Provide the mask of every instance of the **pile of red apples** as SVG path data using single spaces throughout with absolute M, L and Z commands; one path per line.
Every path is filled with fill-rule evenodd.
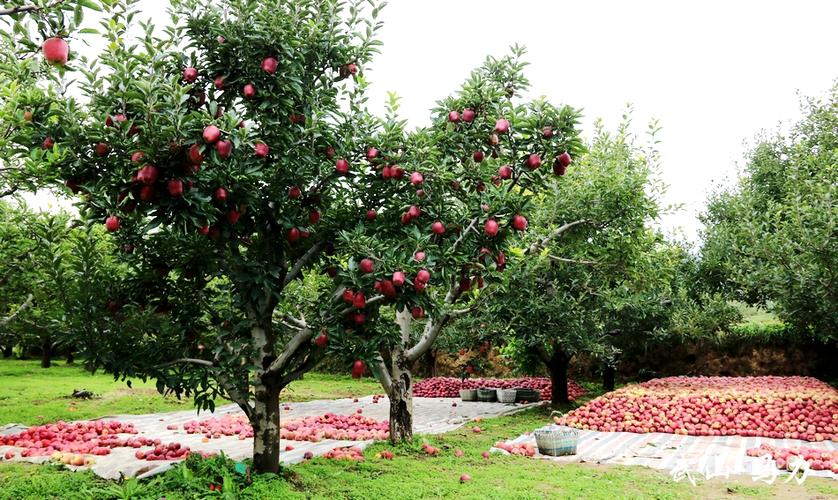
M 630 385 L 604 395 L 571 412 L 560 421 L 564 424 L 581 429 L 643 433 L 657 432 L 699 436 L 716 436 L 735 435 L 739 436 L 796 439 L 807 441 L 838 441 L 838 391 L 818 380 L 810 377 L 765 377 L 675 377 L 656 379 L 636 385 Z
M 387 421 L 378 421 L 358 414 L 348 415 L 338 415 L 331 413 L 318 416 L 311 416 L 300 419 L 284 421 L 280 422 L 280 438 L 295 441 L 319 442 L 324 439 L 351 440 L 385 440 L 389 438 L 389 425 Z M 202 434 L 207 438 L 218 438 L 222 436 L 237 436 L 242 440 L 253 436 L 252 428 L 246 418 L 238 416 L 225 416 L 218 418 L 211 418 L 199 421 L 191 421 L 184 424 L 184 430 L 190 434 Z
M 791 470 L 795 467 L 793 457 L 798 457 L 808 462 L 810 470 L 823 470 L 832 472 L 838 475 L 838 451 L 828 451 L 802 446 L 787 448 L 775 447 L 768 444 L 763 444 L 759 447 L 753 448 L 747 450 L 746 454 L 751 457 L 761 457 L 769 454 L 775 461 L 777 468 L 784 470 Z
M 449 398 L 460 397 L 459 391 L 463 389 L 531 389 L 539 391 L 542 401 L 551 399 L 552 384 L 549 378 L 543 377 L 529 377 L 513 379 L 477 378 L 463 380 L 455 377 L 432 377 L 421 380 L 414 385 L 414 396 L 419 397 L 445 397 Z M 585 393 L 584 389 L 574 381 L 568 381 L 568 393 L 570 399 L 576 399 Z

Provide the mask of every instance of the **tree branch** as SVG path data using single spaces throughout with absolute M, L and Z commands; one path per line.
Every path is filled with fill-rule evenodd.
M 0 319 L 0 328 L 5 326 L 16 318 L 20 313 L 26 309 L 31 306 L 33 299 L 33 294 L 29 293 L 27 298 L 25 302 L 18 307 L 11 315 L 5 318 Z
M 20 13 L 28 13 L 39 12 L 48 9 L 53 8 L 64 2 L 66 0 L 55 0 L 51 3 L 43 6 L 31 5 L 23 5 L 9 8 L 5 9 L 0 9 L 0 16 L 14 15 Z
M 314 353 L 310 353 L 303 362 L 294 370 L 282 377 L 280 383 L 280 387 L 284 389 L 287 385 L 312 369 L 316 366 L 322 356 L 320 356 Z
M 302 345 L 310 340 L 314 335 L 314 330 L 310 328 L 303 328 L 287 343 L 283 351 L 271 364 L 265 372 L 266 375 L 274 375 L 280 373 L 286 364 Z
M 1 198 L 12 195 L 20 189 L 20 186 L 13 186 L 6 190 L 7 191 L 0 192 L 0 198 Z
M 468 233 L 473 229 L 478 220 L 476 216 L 452 245 L 451 249 L 452 253 L 456 248 L 464 239 Z
M 409 361 L 413 362 L 419 359 L 433 344 L 442 328 L 450 318 L 450 312 L 444 314 L 439 318 L 431 318 L 426 324 L 421 338 L 414 346 L 406 351 L 405 358 Z M 450 305 L 454 303 L 459 295 L 459 287 L 456 283 L 449 290 L 445 298 L 445 303 Z
M 552 255 L 548 255 L 548 258 L 553 261 L 558 262 L 571 263 L 587 265 L 596 265 L 601 263 L 597 261 L 585 260 L 581 260 L 565 258 L 560 257 Z
M 563 225 L 558 228 L 539 241 L 535 242 L 523 252 L 526 254 L 532 254 L 537 252 L 544 248 L 552 240 L 560 236 L 561 234 L 578 225 L 590 223 L 594 221 L 587 219 L 580 219 Z
M 540 344 L 536 345 L 536 350 L 540 358 L 543 362 L 549 366 L 551 360 L 551 356 L 543 345 Z
M 392 380 L 385 362 L 382 356 L 380 354 L 375 358 L 377 368 L 372 370 L 377 379 L 387 394 L 390 395 L 392 391 Z
M 157 364 L 157 368 L 161 368 L 170 366 L 182 363 L 195 364 L 210 367 L 216 367 L 216 365 L 211 361 L 194 358 L 180 358 L 175 360 L 165 363 L 158 365 Z
M 285 277 L 283 284 L 285 286 L 298 277 L 303 267 L 321 250 L 325 247 L 326 243 L 325 241 L 320 241 L 311 247 L 299 258 L 290 271 Z

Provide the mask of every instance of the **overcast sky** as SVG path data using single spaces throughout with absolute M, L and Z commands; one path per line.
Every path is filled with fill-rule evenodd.
M 545 95 L 552 101 L 584 108 L 584 134 L 589 137 L 594 119 L 600 116 L 612 130 L 629 102 L 635 107 L 635 130 L 642 135 L 650 118 L 660 119 L 662 178 L 669 186 L 666 202 L 683 204 L 683 209 L 663 222 L 668 231 L 682 228 L 686 236 L 694 239 L 700 226 L 696 218 L 710 189 L 717 183 L 734 178 L 746 145 L 762 129 L 774 130 L 780 123 L 790 123 L 800 117 L 798 91 L 804 95 L 824 96 L 838 74 L 838 1 L 666 1 L 444 0 L 391 0 L 381 14 L 383 50 L 366 76 L 372 80 L 371 103 L 383 103 L 389 90 L 403 96 L 402 113 L 413 125 L 425 125 L 434 101 L 451 93 L 488 54 L 501 55 L 514 43 L 527 46 L 532 96 Z M 140 0 L 143 11 L 163 24 L 166 1 Z

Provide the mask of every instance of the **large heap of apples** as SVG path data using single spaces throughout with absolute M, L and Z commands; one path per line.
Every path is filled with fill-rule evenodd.
M 348 415 L 339 415 L 331 413 L 318 416 L 311 416 L 300 419 L 284 421 L 280 423 L 280 438 L 288 440 L 318 442 L 324 439 L 355 440 L 385 440 L 389 438 L 389 426 L 387 421 L 378 421 L 358 414 Z M 218 418 L 210 418 L 199 421 L 190 421 L 183 426 L 188 434 L 203 434 L 207 438 L 217 438 L 223 436 L 237 436 L 242 440 L 253 436 L 252 428 L 245 417 L 237 416 L 225 416 Z
M 838 474 L 838 451 L 826 451 L 804 446 L 800 446 L 788 448 L 775 447 L 768 444 L 763 444 L 759 447 L 753 448 L 747 450 L 746 454 L 751 457 L 761 457 L 765 455 L 770 455 L 779 469 L 787 469 L 791 470 L 794 466 L 793 456 L 807 461 L 811 470 L 825 470 Z
M 796 439 L 808 441 L 838 441 L 838 391 L 811 377 L 674 377 L 651 380 L 641 384 L 627 386 L 604 395 L 573 411 L 560 421 L 572 427 L 602 431 L 623 431 L 641 433 L 658 432 L 704 436 L 734 435 L 738 436 Z
M 421 380 L 414 385 L 414 397 L 445 397 L 452 398 L 461 396 L 459 391 L 463 389 L 511 389 L 526 388 L 540 391 L 541 400 L 550 400 L 552 385 L 550 379 L 545 377 L 529 377 L 512 379 L 478 378 L 461 379 L 454 377 L 432 377 Z M 585 393 L 584 389 L 574 381 L 568 380 L 568 393 L 570 399 L 576 399 Z

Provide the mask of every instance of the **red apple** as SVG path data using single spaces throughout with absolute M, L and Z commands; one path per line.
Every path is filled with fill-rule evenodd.
M 296 227 L 292 227 L 288 232 L 287 238 L 289 242 L 294 243 L 300 239 L 301 235 L 301 231 L 297 228 Z
M 254 147 L 255 156 L 259 158 L 265 158 L 269 153 L 269 149 L 268 145 L 262 142 L 257 142 Z
M 420 262 L 424 260 L 426 256 L 425 252 L 420 250 L 415 252 L 413 256 L 415 261 Z
M 351 75 L 356 75 L 358 71 L 358 66 L 354 63 L 350 63 L 347 65 L 347 69 Z
M 374 264 L 373 259 L 365 258 L 360 261 L 359 265 L 359 269 L 362 273 L 367 274 L 372 273 L 374 269 Z
M 438 235 L 441 235 L 445 233 L 445 227 L 443 223 L 439 221 L 435 221 L 432 225 L 431 227 L 433 232 Z
M 291 186 L 288 191 L 289 197 L 293 199 L 297 199 L 300 198 L 301 194 L 301 189 L 297 186 Z
M 275 73 L 278 67 L 278 60 L 273 57 L 267 57 L 263 59 L 261 65 L 261 69 L 266 72 L 270 74 Z
M 116 216 L 112 215 L 107 217 L 105 223 L 106 228 L 109 232 L 113 232 L 117 231 L 120 227 L 120 219 Z
M 418 306 L 415 306 L 410 309 L 411 314 L 414 319 L 420 319 L 424 317 L 425 315 L 423 308 L 422 308 Z
M 187 157 L 190 163 L 194 165 L 202 165 L 204 158 L 199 145 L 196 143 L 191 145 L 187 151 Z
M 512 217 L 512 224 L 514 228 L 519 231 L 523 231 L 527 229 L 528 225 L 528 220 L 523 216 L 519 214 Z
M 371 221 L 375 220 L 377 216 L 377 212 L 373 209 L 369 209 L 367 212 L 366 217 L 367 220 Z
M 224 78 L 221 76 L 217 76 L 214 80 L 214 85 L 217 90 L 222 90 L 224 87 Z
M 313 210 L 309 212 L 309 223 L 313 225 L 313 224 L 317 224 L 320 220 L 321 219 L 321 215 L 319 211 Z
M 251 83 L 249 83 L 244 85 L 243 90 L 243 96 L 247 99 L 253 98 L 256 94 L 256 89 L 254 85 Z
M 482 162 L 484 159 L 485 155 L 482 151 L 478 150 L 473 153 L 473 160 L 478 163 Z
M 394 286 L 400 287 L 403 285 L 406 279 L 404 272 L 400 271 L 397 271 L 393 273 L 392 278 L 392 282 Z
M 215 143 L 219 140 L 221 136 L 221 132 L 219 128 L 214 125 L 208 125 L 203 131 L 202 135 L 205 142 L 211 144 Z
M 416 280 L 417 280 L 422 283 L 426 283 L 430 280 L 431 276 L 428 270 L 426 269 L 422 269 L 417 273 Z
M 46 150 L 48 150 L 52 149 L 55 143 L 55 142 L 53 138 L 48 136 L 43 140 L 42 144 L 42 148 Z
M 454 123 L 456 123 L 460 121 L 460 114 L 456 111 L 450 111 L 448 115 L 448 121 Z
M 155 166 L 151 165 L 145 165 L 139 169 L 136 175 L 136 180 L 142 184 L 149 185 L 154 184 L 157 180 L 159 172 Z
M 197 79 L 199 74 L 197 69 L 193 67 L 188 67 L 183 70 L 183 80 L 187 83 L 193 83 Z
M 141 188 L 140 193 L 140 197 L 141 201 L 146 202 L 150 202 L 154 200 L 156 193 L 154 187 L 150 185 L 146 185 Z
M 231 141 L 227 140 L 219 140 L 215 145 L 216 150 L 219 155 L 223 159 L 227 159 L 231 154 L 233 145 Z
M 492 237 L 496 236 L 498 232 L 499 228 L 499 224 L 493 219 L 488 219 L 484 226 L 484 231 L 487 236 Z
M 222 202 L 226 202 L 228 194 L 226 190 L 222 187 L 220 187 L 215 190 L 213 196 L 216 201 Z
M 367 160 L 372 161 L 378 157 L 379 155 L 379 150 L 374 147 L 369 147 L 366 153 L 366 156 Z
M 572 159 L 570 155 L 567 151 L 565 151 L 557 157 L 557 160 L 559 164 L 565 167 L 569 166 L 572 162 Z
M 467 108 L 463 111 L 462 116 L 462 120 L 466 122 L 471 122 L 474 120 L 475 116 L 475 112 L 471 108 Z
M 349 170 L 349 163 L 344 159 L 339 159 L 336 161 L 335 168 L 336 170 L 339 175 L 344 175 L 348 174 Z
M 131 161 L 134 163 L 140 163 L 145 158 L 145 154 L 141 151 L 137 151 L 133 153 L 131 157 Z
M 101 157 L 106 156 L 110 149 L 108 144 L 104 142 L 98 142 L 94 148 L 94 151 L 96 155 Z
M 420 185 L 422 184 L 424 180 L 423 175 L 419 172 L 413 172 L 410 176 L 410 183 L 415 186 Z
M 317 347 L 324 348 L 325 348 L 328 342 L 328 337 L 326 333 L 322 333 L 317 337 L 315 338 L 314 343 Z
M 502 179 L 509 179 L 512 177 L 513 171 L 510 165 L 504 165 L 498 168 L 498 176 Z
M 360 309 L 364 308 L 366 305 L 366 301 L 365 294 L 361 291 L 357 291 L 354 296 L 352 303 L 353 307 Z
M 532 170 L 534 170 L 540 167 L 542 162 L 540 155 L 534 153 L 529 155 L 527 162 L 528 167 Z
M 183 192 L 183 184 L 182 180 L 178 179 L 170 179 L 167 184 L 167 188 L 170 196 L 174 198 L 182 196 Z
M 229 211 L 228 210 L 226 217 L 228 221 L 231 225 L 236 224 L 240 218 L 241 214 L 241 213 L 234 209 Z
M 53 37 L 45 40 L 42 46 L 43 55 L 47 62 L 51 64 L 64 65 L 68 62 L 69 54 L 69 44 L 62 38 Z
M 357 379 L 361 377 L 366 369 L 366 366 L 364 362 L 360 360 L 356 360 L 353 364 L 352 371 L 351 370 L 352 377 Z
M 545 126 L 542 131 L 542 136 L 546 139 L 553 137 L 554 133 L 552 127 L 548 126 Z
M 508 133 L 510 125 L 506 119 L 497 119 L 494 130 L 499 134 L 504 134 Z
M 416 218 L 420 216 L 421 214 L 421 209 L 416 205 L 411 205 L 409 208 L 407 213 L 410 218 Z

